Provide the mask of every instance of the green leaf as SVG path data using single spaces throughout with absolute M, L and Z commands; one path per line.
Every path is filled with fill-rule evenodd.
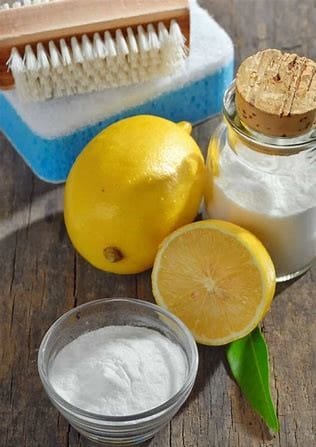
M 271 396 L 270 392 L 269 375 L 269 370 L 268 349 L 264 338 L 259 328 L 256 328 L 254 331 L 245 337 L 230 344 L 227 349 L 227 358 L 233 375 L 243 393 L 254 409 L 262 418 L 270 429 L 276 433 L 279 429 L 279 423 Z

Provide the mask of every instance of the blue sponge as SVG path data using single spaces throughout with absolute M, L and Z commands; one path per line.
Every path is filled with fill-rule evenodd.
M 46 181 L 55 183 L 65 181 L 73 162 L 88 142 L 98 133 L 108 125 L 122 118 L 137 114 L 152 114 L 164 117 L 177 122 L 185 120 L 196 124 L 221 111 L 223 93 L 233 78 L 233 46 L 228 36 L 209 15 L 192 0 L 191 5 L 191 51 L 186 66 L 182 72 L 170 77 L 141 85 L 109 90 L 104 92 L 54 100 L 43 103 L 25 103 L 18 98 L 15 92 L 0 94 L 0 128 L 36 175 Z

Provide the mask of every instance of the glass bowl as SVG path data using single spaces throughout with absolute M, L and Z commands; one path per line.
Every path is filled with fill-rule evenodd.
M 189 396 L 195 381 L 198 367 L 198 353 L 195 341 L 187 327 L 176 317 L 167 311 L 156 305 L 140 300 L 125 298 L 114 298 L 94 301 L 84 304 L 73 309 L 63 315 L 53 324 L 45 335 L 41 343 L 38 355 L 38 368 L 40 377 L 45 390 L 53 404 L 75 429 L 88 439 L 107 445 L 119 445 L 126 446 L 141 443 L 149 439 L 165 425 L 170 421 Z M 72 405 L 57 394 L 49 380 L 49 373 L 52 362 L 63 347 L 84 333 L 92 331 L 109 325 L 127 325 L 150 328 L 159 332 L 180 346 L 186 355 L 187 363 L 186 377 L 182 388 L 168 400 L 159 406 L 144 412 L 133 415 L 116 417 L 92 413 Z

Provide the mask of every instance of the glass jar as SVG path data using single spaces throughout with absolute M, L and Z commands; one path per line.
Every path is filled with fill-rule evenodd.
M 224 119 L 215 132 L 209 144 L 207 160 L 207 185 L 205 199 L 206 213 L 208 217 L 230 221 L 248 229 L 260 239 L 270 253 L 276 269 L 277 281 L 281 282 L 295 277 L 306 271 L 316 259 L 316 129 L 294 138 L 282 137 L 268 137 L 245 126 L 238 117 L 235 105 L 235 85 L 234 82 L 226 92 L 224 98 Z

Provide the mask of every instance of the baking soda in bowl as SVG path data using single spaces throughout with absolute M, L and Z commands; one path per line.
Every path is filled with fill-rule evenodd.
M 183 349 L 165 336 L 154 330 L 143 327 L 127 326 L 108 326 L 84 334 L 68 344 L 58 353 L 51 366 L 49 374 L 49 379 L 56 393 L 69 403 L 76 407 L 89 412 L 110 416 L 125 416 L 134 415 L 154 408 L 164 403 L 181 389 L 186 379 L 187 371 L 187 360 Z

